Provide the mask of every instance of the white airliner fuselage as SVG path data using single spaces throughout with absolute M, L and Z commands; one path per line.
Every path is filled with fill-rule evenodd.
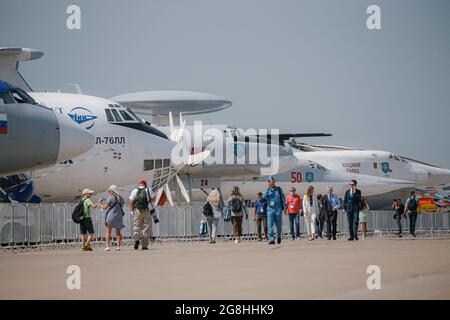
M 96 146 L 88 152 L 76 158 L 54 167 L 33 172 L 32 178 L 35 186 L 35 193 L 42 197 L 43 201 L 73 201 L 81 195 L 80 191 L 88 187 L 97 192 L 101 192 L 107 189 L 110 184 L 123 185 L 137 184 L 138 179 L 144 178 L 156 190 L 177 172 L 171 161 L 171 151 L 175 144 L 166 137 L 163 133 L 149 125 L 144 123 L 130 111 L 114 102 L 102 98 L 78 94 L 48 93 L 31 92 L 30 94 L 36 101 L 77 122 L 94 134 L 96 139 Z

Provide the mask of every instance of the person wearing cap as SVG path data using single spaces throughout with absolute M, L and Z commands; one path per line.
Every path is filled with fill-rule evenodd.
M 94 191 L 88 188 L 87 188 L 82 191 L 83 197 L 82 196 L 83 206 L 83 218 L 80 223 L 80 232 L 82 244 L 82 251 L 92 251 L 91 242 L 93 238 L 94 230 L 91 215 L 91 208 L 95 208 L 105 199 L 101 198 L 94 204 L 91 199 L 92 195 Z
M 300 213 L 301 199 L 300 195 L 296 194 L 296 190 L 295 187 L 290 187 L 290 194 L 286 198 L 286 203 L 287 209 L 284 214 L 288 214 L 290 227 L 290 233 L 293 240 L 300 240 Z M 295 228 L 295 234 L 294 231 L 294 226 Z
M 276 224 L 277 232 L 277 243 L 280 244 L 282 236 L 282 218 L 283 212 L 286 207 L 286 199 L 283 191 L 280 187 L 276 186 L 274 177 L 270 176 L 268 180 L 268 186 L 264 192 L 263 196 L 267 201 L 268 205 L 267 210 L 267 215 L 269 238 L 269 245 L 275 245 L 274 226 Z
M 125 227 L 123 223 L 123 218 L 124 214 L 123 207 L 124 201 L 123 197 L 118 194 L 116 185 L 111 185 L 108 189 L 109 196 L 106 201 L 106 203 L 102 205 L 102 209 L 107 210 L 105 218 L 106 240 L 106 244 L 105 251 L 111 251 L 109 246 L 111 238 L 112 229 L 115 229 L 117 240 L 116 246 L 116 250 L 119 251 L 120 249 L 122 238 L 121 229 Z
M 254 204 L 253 215 L 253 219 L 256 223 L 257 231 L 257 241 L 267 240 L 268 236 L 267 221 L 267 200 L 262 197 L 262 193 L 258 191 L 257 196 L 257 198 Z M 263 225 L 263 237 L 261 228 Z
M 135 242 L 134 249 L 137 250 L 142 241 L 142 250 L 148 250 L 149 240 L 152 233 L 152 214 L 149 209 L 149 204 L 153 208 L 152 201 L 154 201 L 156 197 L 155 193 L 149 188 L 147 188 L 147 184 L 145 180 L 142 179 L 138 181 L 138 187 L 133 190 L 132 191 L 129 198 L 130 200 L 130 207 L 133 213 L 133 235 Z
M 410 195 L 412 195 L 407 199 L 404 211 L 404 213 L 405 217 L 407 212 L 408 213 L 409 219 L 409 228 L 410 234 L 414 237 L 416 237 L 415 230 L 417 217 L 418 215 L 418 209 L 420 201 L 416 196 L 416 195 L 415 191 L 411 191 Z

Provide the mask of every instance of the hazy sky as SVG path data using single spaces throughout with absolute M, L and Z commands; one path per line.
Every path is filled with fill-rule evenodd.
M 46 52 L 38 61 L 21 63 L 21 72 L 35 90 L 51 90 L 74 91 L 67 83 L 78 82 L 84 93 L 106 97 L 138 91 L 168 89 L 200 91 L 220 95 L 233 101 L 233 107 L 222 112 L 196 117 L 209 123 L 227 123 L 243 128 L 278 128 L 283 132 L 330 132 L 334 137 L 307 140 L 311 142 L 388 150 L 450 168 L 450 142 L 448 132 L 450 116 L 450 1 L 426 0 L 365 1 L 361 0 L 320 1 L 280 0 L 168 0 L 124 1 L 0 0 L 0 46 L 32 47 Z M 381 6 L 381 30 L 369 31 L 366 26 L 366 9 L 371 3 Z M 81 30 L 67 30 L 66 25 L 66 9 L 71 3 L 81 6 Z

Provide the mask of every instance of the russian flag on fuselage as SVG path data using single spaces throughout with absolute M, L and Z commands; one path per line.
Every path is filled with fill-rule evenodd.
M 0 134 L 7 134 L 7 128 L 8 130 L 7 123 L 8 125 L 7 116 L 6 114 L 0 114 Z

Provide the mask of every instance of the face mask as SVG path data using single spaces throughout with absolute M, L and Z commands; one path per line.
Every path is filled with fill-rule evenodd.
M 294 196 L 294 192 L 291 191 L 290 194 L 292 196 Z

